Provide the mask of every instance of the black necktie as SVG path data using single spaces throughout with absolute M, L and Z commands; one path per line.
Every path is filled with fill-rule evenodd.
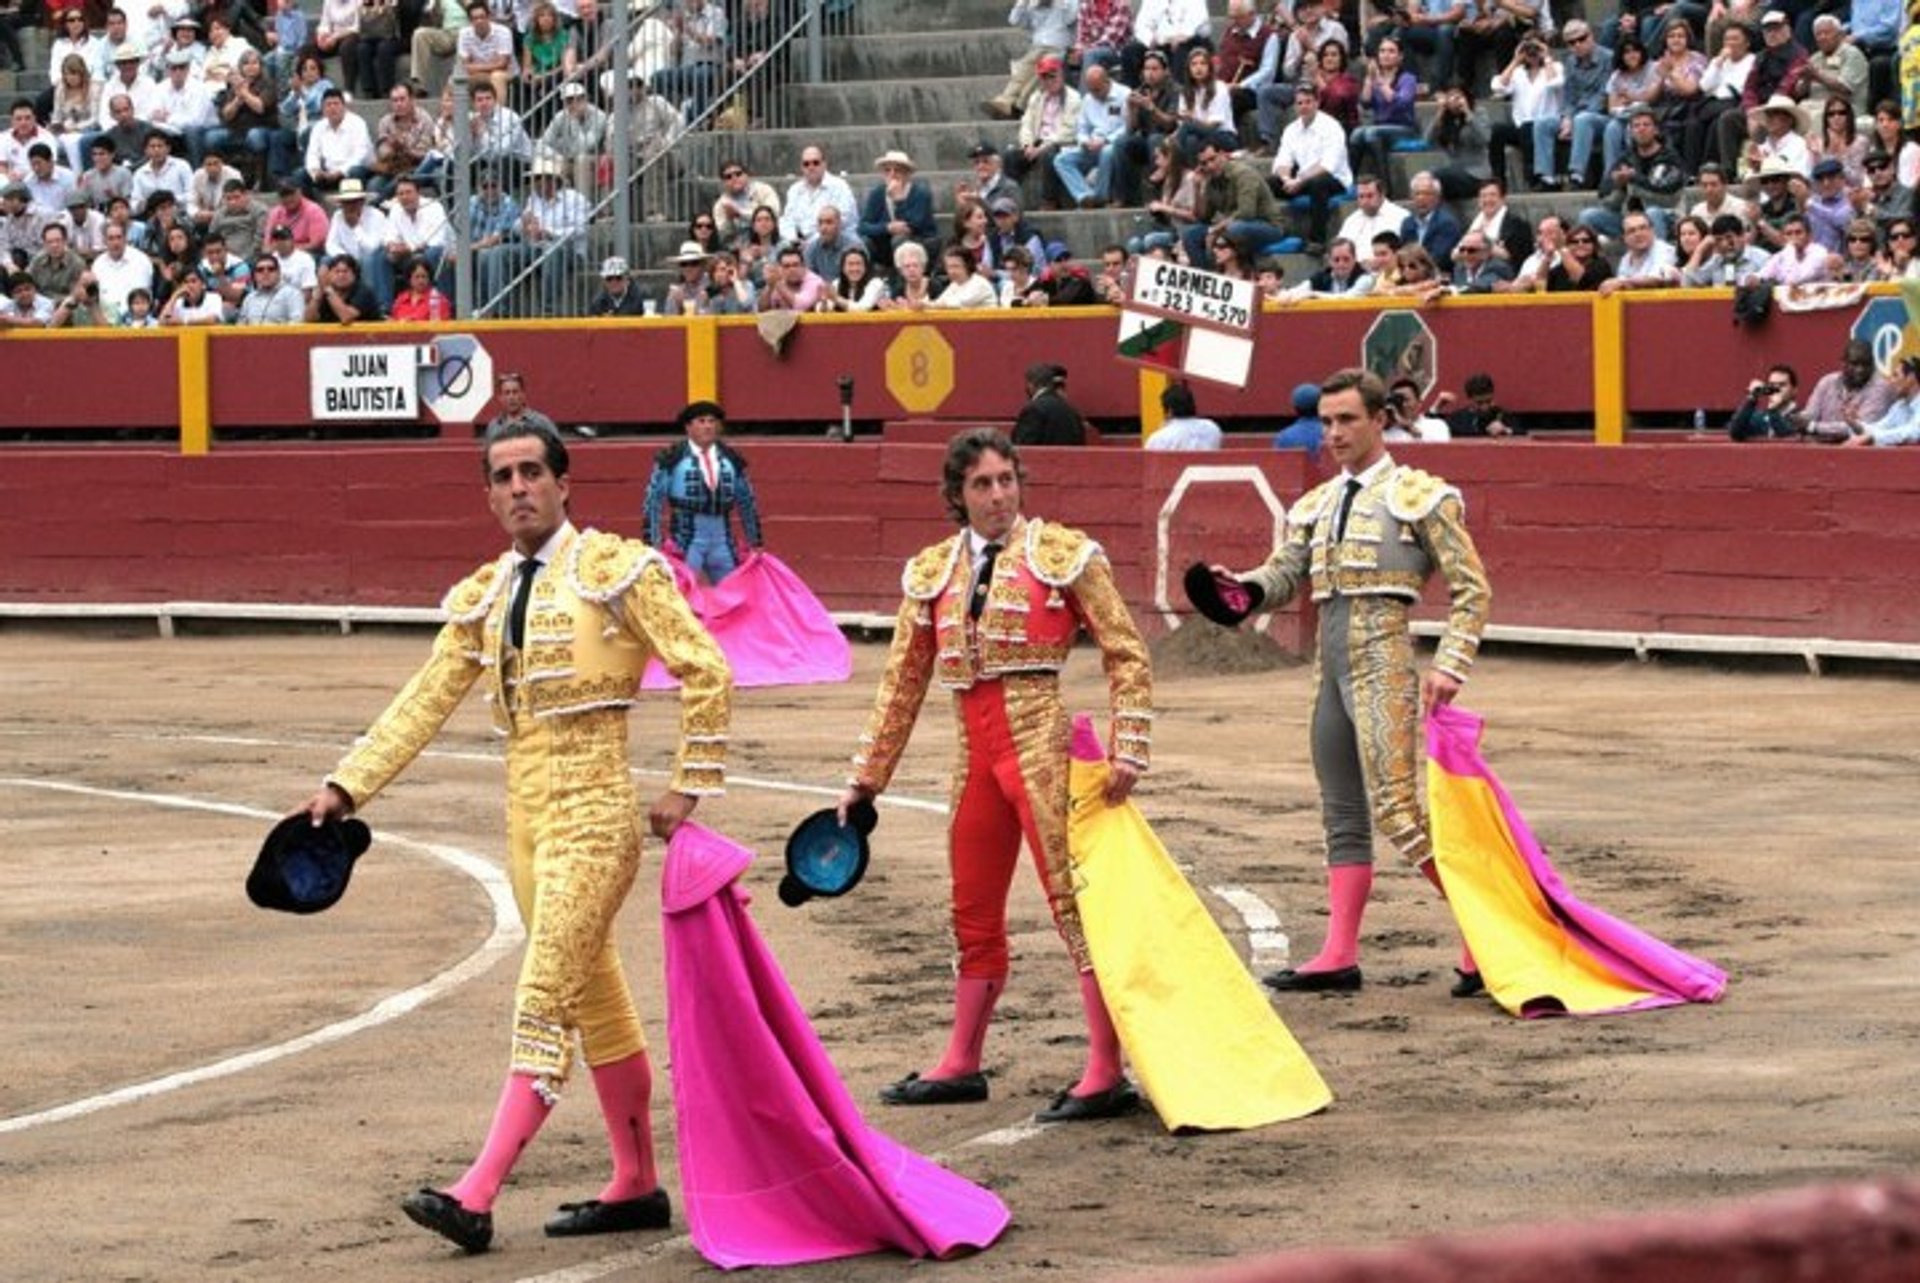
M 530 558 L 523 561 L 518 568 L 519 580 L 511 606 L 509 624 L 509 640 L 514 649 L 519 650 L 524 646 L 525 624 L 533 581 L 541 566 L 538 560 Z
M 984 546 L 985 561 L 974 583 L 969 605 L 969 614 L 971 619 L 978 620 L 981 616 L 988 597 L 997 557 L 1001 551 L 1001 546 L 995 543 L 989 543 Z
M 1362 489 L 1362 484 L 1358 478 L 1348 478 L 1337 514 L 1334 536 L 1336 542 L 1343 540 L 1349 516 L 1355 498 Z

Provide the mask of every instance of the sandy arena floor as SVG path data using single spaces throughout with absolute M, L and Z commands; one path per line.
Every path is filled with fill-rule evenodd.
M 1914 830 L 1920 683 L 1910 678 L 1547 657 L 1490 653 L 1463 702 L 1491 718 L 1487 753 L 1577 892 L 1731 971 L 1724 1004 L 1581 1022 L 1516 1022 L 1486 1002 L 1448 999 L 1454 939 L 1446 912 L 1412 871 L 1384 865 L 1365 941 L 1369 987 L 1357 997 L 1298 996 L 1280 1007 L 1338 1096 L 1323 1116 L 1250 1133 L 1176 1139 L 1149 1116 L 1043 1130 L 1011 1145 L 975 1141 L 1022 1120 L 1078 1072 L 1078 999 L 1028 869 L 1017 885 L 1016 975 L 989 1045 L 993 1102 L 938 1110 L 869 1110 L 880 1126 L 998 1191 L 1015 1211 L 1014 1229 L 989 1253 L 929 1269 L 943 1279 L 1104 1277 L 1293 1245 L 1346 1243 L 1700 1201 L 1920 1165 L 1920 846 Z M 606 1162 L 598 1112 L 582 1079 L 529 1153 L 497 1208 L 497 1251 L 464 1259 L 403 1219 L 399 1195 L 456 1176 L 480 1139 L 500 1081 L 517 949 L 502 948 L 481 870 L 500 860 L 501 770 L 476 697 L 369 816 L 377 841 L 336 910 L 305 920 L 254 911 L 241 886 L 267 822 L 231 807 L 281 813 L 297 803 L 426 651 L 425 633 L 149 637 L 0 631 L 8 714 L 0 739 L 0 1008 L 0 1231 L 0 1274 L 10 1280 L 712 1278 L 681 1233 L 549 1242 L 539 1226 L 555 1203 L 595 1192 Z M 743 693 L 736 702 L 734 790 L 700 817 L 769 853 L 749 874 L 759 921 L 858 1098 L 938 1055 L 949 1013 L 942 820 L 928 808 L 885 809 L 873 873 L 852 897 L 789 911 L 772 896 L 783 834 L 840 779 L 884 652 L 864 645 L 848 687 Z M 1155 766 L 1140 800 L 1199 886 L 1242 886 L 1273 906 L 1303 959 L 1322 934 L 1317 809 L 1305 744 L 1306 670 L 1162 678 Z M 621 920 L 624 945 L 656 1049 L 663 1049 L 653 861 Z M 898 797 L 940 803 L 952 735 L 936 698 L 895 787 Z M 240 1071 L 103 1106 L 101 1094 L 264 1049 Z M 654 699 L 637 717 L 635 764 L 660 776 L 673 723 L 669 705 Z M 871 1280 L 899 1275 L 903 1259 L 875 1257 L 790 1272 L 793 1279 Z M 1097 661 L 1077 656 L 1071 685 L 1084 707 L 1101 701 Z M 339 1037 L 288 1055 L 283 1043 L 358 1017 Z M 1208 900 L 1243 954 L 1248 930 L 1224 899 Z M 663 1176 L 675 1192 L 670 1111 L 660 1100 Z M 404 1011 L 375 1005 L 425 984 L 430 994 Z

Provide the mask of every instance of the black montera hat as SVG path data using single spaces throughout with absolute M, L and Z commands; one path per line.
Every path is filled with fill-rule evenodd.
M 300 914 L 316 913 L 331 907 L 344 894 L 355 860 L 370 847 L 371 835 L 368 826 L 358 819 L 330 820 L 316 827 L 307 812 L 298 812 L 279 821 L 265 840 L 246 882 L 247 897 L 258 907 Z
M 797 907 L 815 896 L 834 898 L 852 889 L 864 876 L 870 857 L 869 836 L 877 824 L 877 811 L 871 802 L 861 800 L 848 808 L 846 825 L 841 823 L 835 808 L 825 808 L 810 815 L 794 829 L 787 842 L 785 856 L 787 872 L 778 889 L 779 899 L 790 907 Z
M 1256 611 L 1264 600 L 1264 590 L 1257 585 L 1242 582 L 1232 576 L 1217 572 L 1204 563 L 1196 562 L 1189 566 L 1184 577 L 1185 592 L 1194 609 L 1209 620 L 1225 627 L 1235 627 Z

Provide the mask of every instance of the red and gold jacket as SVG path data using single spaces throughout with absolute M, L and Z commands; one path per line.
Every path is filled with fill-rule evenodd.
M 903 595 L 886 672 L 854 761 L 853 783 L 879 792 L 889 783 L 931 683 L 959 693 L 1007 676 L 1059 673 L 1082 629 L 1099 645 L 1108 679 L 1111 714 L 1109 749 L 1113 756 L 1146 770 L 1150 758 L 1151 674 L 1146 647 L 1113 580 L 1110 565 L 1099 545 L 1079 530 L 1023 518 L 1014 526 L 995 565 L 985 605 L 977 622 L 968 611 L 971 586 L 970 539 L 964 530 L 909 560 L 902 577 Z

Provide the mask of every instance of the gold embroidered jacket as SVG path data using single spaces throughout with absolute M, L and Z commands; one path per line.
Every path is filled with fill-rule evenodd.
M 1145 769 L 1150 762 L 1151 672 L 1146 647 L 1112 578 L 1111 567 L 1099 545 L 1079 530 L 1023 518 L 1015 525 L 995 566 L 985 605 L 977 622 L 969 616 L 971 568 L 968 536 L 964 530 L 912 557 L 902 575 L 903 596 L 885 674 L 853 764 L 852 782 L 879 792 L 890 782 L 931 682 L 956 692 L 1012 674 L 1059 673 L 1083 627 L 1101 649 L 1109 686 L 1111 721 L 1109 747 L 1115 757 Z
M 524 649 L 512 657 L 504 641 L 514 562 L 510 553 L 482 567 L 453 588 L 442 603 L 448 617 L 435 641 L 432 655 L 328 777 L 362 807 L 428 744 L 473 684 L 484 676 L 496 732 L 510 735 L 516 717 L 562 717 L 634 703 L 645 666 L 655 654 L 682 685 L 681 744 L 670 788 L 692 796 L 723 793 L 725 750 L 730 714 L 731 678 L 725 659 L 676 588 L 664 558 L 643 543 L 589 530 L 565 538 L 552 568 L 536 579 L 528 609 Z
M 1334 596 L 1385 596 L 1416 603 L 1436 565 L 1450 588 L 1448 623 L 1437 650 L 1434 667 L 1464 682 L 1472 665 L 1490 615 L 1491 589 L 1464 519 L 1464 502 L 1457 489 L 1423 471 L 1394 464 L 1390 461 L 1354 498 L 1342 539 L 1334 540 L 1334 529 L 1345 480 L 1337 476 L 1308 491 L 1289 511 L 1283 539 L 1263 565 L 1243 578 L 1262 587 L 1269 607 L 1284 605 L 1310 580 L 1312 601 L 1325 601 Z

